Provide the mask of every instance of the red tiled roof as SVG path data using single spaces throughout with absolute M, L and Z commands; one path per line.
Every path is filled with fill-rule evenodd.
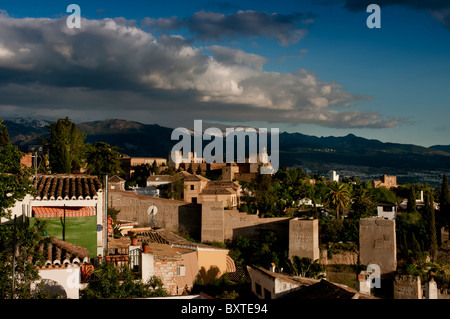
M 51 241 L 45 244 L 41 244 L 39 248 L 40 255 L 45 261 L 43 265 L 40 266 L 43 268 L 48 268 L 63 267 L 72 264 L 81 264 L 89 262 L 89 253 L 88 249 L 68 242 L 53 238 Z
M 65 217 L 73 217 L 96 216 L 96 207 L 39 207 L 33 207 L 33 217 L 64 217 L 64 209 L 65 211 Z
M 70 175 L 39 175 L 37 178 L 37 193 L 34 199 L 41 200 L 57 200 L 88 199 L 93 199 L 98 196 L 98 192 L 102 187 L 102 186 L 97 176 L 93 176 L 69 174 Z

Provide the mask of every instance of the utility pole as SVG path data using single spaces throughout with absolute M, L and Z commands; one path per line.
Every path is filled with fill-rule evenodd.
M 16 216 L 14 216 L 13 238 L 13 252 L 12 271 L 12 275 L 11 294 L 11 299 L 14 299 L 15 287 L 15 278 L 16 250 L 17 241 L 16 234 Z
M 65 241 L 65 237 L 66 223 L 66 207 L 64 203 L 63 214 L 63 235 L 62 233 L 63 237 L 63 241 Z
M 103 227 L 104 235 L 104 246 L 105 252 L 104 256 L 106 256 L 108 252 L 108 174 L 106 171 L 104 174 L 104 187 L 105 189 L 104 194 L 105 198 L 104 203 L 104 217 L 105 215 L 104 224 L 104 229 Z

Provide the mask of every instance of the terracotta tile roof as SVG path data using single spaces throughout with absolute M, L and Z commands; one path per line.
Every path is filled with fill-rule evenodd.
M 235 271 L 233 272 L 229 272 L 227 273 L 228 279 L 234 282 L 245 281 L 246 281 L 249 279 L 249 275 L 246 267 L 245 266 L 237 265 Z
M 95 176 L 79 175 L 71 174 L 69 175 L 38 175 L 37 180 L 37 193 L 34 199 L 41 200 L 63 200 L 86 199 L 93 199 L 98 197 L 98 192 L 102 187 L 99 179 Z
M 201 249 L 203 248 L 208 249 L 223 250 L 227 250 L 229 249 L 220 248 L 205 244 L 192 242 L 187 240 L 184 238 L 172 232 L 162 228 L 162 229 L 153 230 L 156 232 L 163 238 L 171 245 L 191 249 Z
M 212 195 L 221 194 L 226 195 L 235 194 L 239 191 L 240 187 L 237 183 L 229 181 L 209 181 L 200 194 L 201 195 Z
M 235 193 L 227 189 L 210 189 L 206 188 L 202 190 L 202 192 L 198 195 L 230 195 Z
M 63 217 L 65 212 L 65 216 L 71 218 L 69 217 L 74 217 L 95 216 L 96 214 L 96 207 L 93 206 L 89 207 L 43 207 L 35 206 L 32 208 L 33 212 L 33 217 Z
M 203 175 L 190 174 L 186 172 L 185 171 L 184 177 L 184 181 L 204 181 L 209 182 L 210 180 L 202 176 Z
M 138 243 L 140 244 L 145 241 L 156 243 L 172 245 L 177 247 L 197 250 L 203 248 L 207 249 L 224 250 L 229 250 L 205 244 L 192 242 L 174 233 L 163 228 L 159 229 L 147 229 L 134 231 L 132 228 L 128 231 L 129 233 L 134 232 L 138 235 Z M 119 239 L 114 239 L 114 247 L 128 247 L 130 244 L 130 239 L 127 237 L 123 237 Z
M 167 244 L 166 244 L 153 243 L 149 244 L 149 252 L 153 254 L 154 255 L 167 257 L 171 257 L 175 259 L 181 259 L 180 255 L 186 253 L 193 252 L 193 250 L 191 249 L 185 249 L 177 247 L 173 247 Z
M 107 180 L 109 181 L 107 182 L 113 183 L 124 182 L 126 181 L 122 178 L 116 175 L 115 175 Z
M 89 257 L 89 253 L 88 249 L 71 243 L 54 238 L 52 240 L 46 243 L 41 244 L 39 248 L 39 255 L 42 260 L 44 260 L 44 264 L 39 265 L 38 259 L 34 262 L 43 269 L 65 267 L 72 264 L 80 264 L 87 263 L 90 261 Z

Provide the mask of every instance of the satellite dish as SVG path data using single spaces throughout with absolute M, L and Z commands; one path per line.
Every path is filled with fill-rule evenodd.
M 151 216 L 155 216 L 157 213 L 158 209 L 155 205 L 151 205 L 148 209 L 148 215 Z
M 156 219 L 155 217 L 157 213 L 158 209 L 155 205 L 151 205 L 148 209 L 148 214 L 150 217 L 152 226 L 154 226 Z

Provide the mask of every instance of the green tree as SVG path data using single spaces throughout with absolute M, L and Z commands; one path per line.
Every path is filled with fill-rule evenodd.
M 33 194 L 34 190 L 32 182 L 32 170 L 19 163 L 22 157 L 22 154 L 15 145 L 10 144 L 5 146 L 0 146 L 0 217 L 10 218 L 10 208 L 14 206 L 15 202 L 23 198 L 28 194 Z
M 4 124 L 3 126 L 3 121 L 4 120 L 0 119 L 0 147 L 9 145 L 10 144 L 9 134 L 6 126 Z
M 85 149 L 84 142 L 86 135 L 77 129 L 75 123 L 71 122 L 67 116 L 65 119 L 58 119 L 58 121 L 47 126 L 50 134 L 49 140 L 41 138 L 42 143 L 48 147 L 50 166 L 53 173 L 64 173 L 69 174 L 81 168 L 85 154 Z
M 444 174 L 443 177 L 439 199 L 440 203 L 440 214 L 444 222 L 448 225 L 450 224 L 450 193 L 447 176 L 448 175 Z
M 115 175 L 119 173 L 123 173 L 120 164 L 120 154 L 117 147 L 113 146 L 103 142 L 98 142 L 93 145 L 89 145 L 87 148 L 87 171 L 91 174 L 99 176 L 104 175 L 102 174 L 107 173 L 110 175 Z
M 153 174 L 157 174 L 159 173 L 158 171 L 158 167 L 155 159 L 152 164 L 151 170 Z
M 407 207 L 407 212 L 409 213 L 413 213 L 417 212 L 416 201 L 415 188 L 413 184 L 409 192 Z
M 126 265 L 121 268 L 116 267 L 113 263 L 103 263 L 95 270 L 91 280 L 86 288 L 81 291 L 81 299 L 109 299 L 132 298 L 153 297 L 170 295 L 163 287 L 162 281 L 157 277 L 152 277 L 145 283 L 139 280 L 135 280 L 134 275 L 129 267 Z
M 168 194 L 168 197 L 172 199 L 178 200 L 182 200 L 184 195 L 184 191 L 185 187 L 183 179 L 179 178 L 181 179 L 175 179 L 170 185 L 170 190 Z
M 346 184 L 334 182 L 329 185 L 327 194 L 326 195 L 326 202 L 328 206 L 336 210 L 336 214 L 338 219 L 340 218 L 339 212 L 346 208 L 350 202 L 350 192 Z
M 31 226 L 28 218 L 24 221 L 20 218 L 14 223 L 0 224 L 0 247 L 3 247 L 0 251 L 0 299 L 27 299 L 39 297 L 34 295 L 31 284 L 39 282 L 40 277 L 37 266 L 40 262 L 42 266 L 45 261 L 39 253 L 39 245 L 43 244 L 45 240 L 49 240 L 49 238 L 44 238 L 42 234 L 45 228 L 45 222 L 38 220 Z M 31 256 L 33 262 L 29 262 Z M 15 267 L 13 272 L 13 263 Z M 14 293 L 12 288 L 14 285 Z
M 264 215 L 273 216 L 276 212 L 276 204 L 277 198 L 273 184 L 272 180 L 272 176 L 268 174 L 258 174 L 256 179 L 254 192 L 255 194 L 255 198 L 256 204 L 260 214 Z
M 370 189 L 370 193 L 372 197 L 372 199 L 375 204 L 378 203 L 386 203 L 397 204 L 397 200 L 396 195 L 394 192 L 387 188 L 383 186 L 379 187 Z
M 318 279 L 322 278 L 325 271 L 325 267 L 319 263 L 319 260 L 312 261 L 310 258 L 301 258 L 297 256 L 293 256 L 292 261 L 291 271 L 293 275 L 298 276 L 310 278 L 314 278 Z
M 412 232 L 411 245 L 411 251 L 413 256 L 415 260 L 419 260 L 423 256 L 421 247 L 419 242 L 416 238 L 415 234 L 413 233 Z
M 356 216 L 364 217 L 372 215 L 375 210 L 376 210 L 376 206 L 373 200 L 371 193 L 367 189 L 363 187 L 359 187 L 354 190 L 352 195 L 353 201 L 351 205 L 353 211 Z
M 428 234 L 429 250 L 431 256 L 434 261 L 437 257 L 437 249 L 438 249 L 436 229 L 435 214 L 433 203 L 434 202 L 433 197 L 430 192 L 427 192 L 425 196 L 425 209 L 424 213 L 427 223 Z

